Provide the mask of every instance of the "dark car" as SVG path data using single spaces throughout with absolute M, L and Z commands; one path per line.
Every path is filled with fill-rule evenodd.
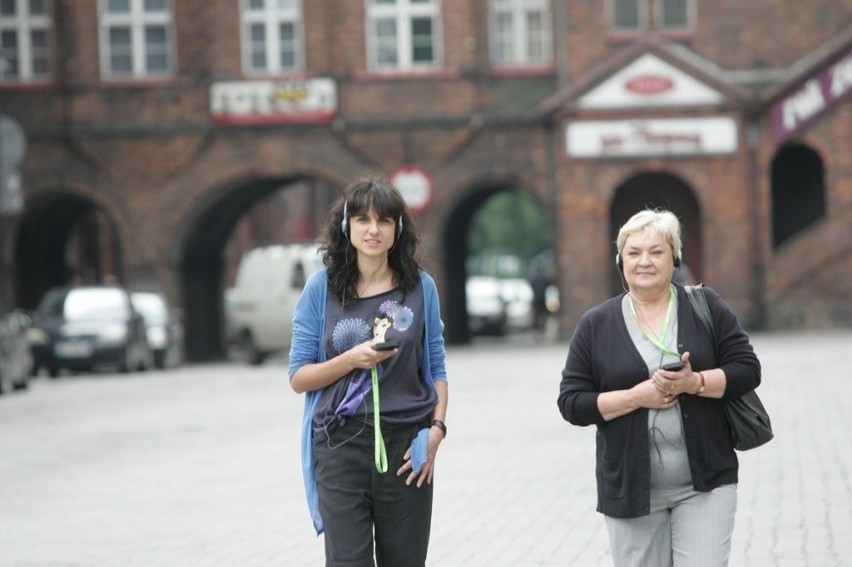
M 34 330 L 31 334 L 31 348 L 34 360 L 34 372 L 38 373 L 41 368 L 46 368 L 49 375 L 55 377 L 62 368 L 78 371 L 89 371 L 104 365 L 115 367 L 120 371 L 143 370 L 150 365 L 151 355 L 147 345 L 144 320 L 131 304 L 129 293 L 121 286 L 81 286 L 53 288 L 42 299 L 34 315 Z
M 171 308 L 165 296 L 156 292 L 131 292 L 131 301 L 135 309 L 142 315 L 145 322 L 148 347 L 153 354 L 154 365 L 158 368 L 174 367 L 182 364 L 184 357 L 184 327 L 179 313 Z
M 32 369 L 32 360 L 27 336 L 31 323 L 30 317 L 20 309 L 9 312 L 0 304 L 0 395 L 12 390 L 22 390 L 28 387 Z

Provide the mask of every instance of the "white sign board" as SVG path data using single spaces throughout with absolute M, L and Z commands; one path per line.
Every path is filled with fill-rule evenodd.
M 644 54 L 614 74 L 579 98 L 577 106 L 583 109 L 639 108 L 651 107 L 714 105 L 722 101 L 723 97 L 720 92 L 670 64 L 651 54 Z
M 601 121 L 579 121 L 568 123 L 566 130 L 566 147 L 568 156 L 576 158 L 600 158 L 634 156 L 727 154 L 736 152 L 738 147 L 738 130 L 736 120 L 730 117 L 708 117 L 701 118 L 644 119 Z
M 210 93 L 210 110 L 215 122 L 222 124 L 246 124 L 327 122 L 333 119 L 337 110 L 336 85 L 332 78 L 312 78 L 288 80 L 229 81 L 212 83 Z

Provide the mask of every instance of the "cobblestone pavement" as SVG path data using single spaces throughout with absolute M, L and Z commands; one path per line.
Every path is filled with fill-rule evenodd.
M 322 566 L 322 539 L 314 536 L 306 510 L 299 465 L 298 434 L 303 398 L 288 389 L 285 360 L 274 360 L 258 369 L 231 364 L 195 365 L 178 370 L 119 376 L 110 374 L 37 379 L 29 391 L 0 398 L 0 567 L 224 566 Z M 451 377 L 448 437 L 439 454 L 429 566 L 602 566 L 611 564 L 603 518 L 595 512 L 594 429 L 574 427 L 561 420 L 555 402 L 567 345 L 539 344 L 523 337 L 510 344 L 482 344 L 450 348 L 448 363 Z M 764 382 L 759 391 L 773 419 L 776 437 L 769 445 L 740 455 L 741 475 L 732 562 L 734 566 L 827 567 L 851 564 L 852 550 L 852 430 L 846 421 L 852 413 L 852 331 L 809 333 L 756 334 L 752 338 L 764 367 Z

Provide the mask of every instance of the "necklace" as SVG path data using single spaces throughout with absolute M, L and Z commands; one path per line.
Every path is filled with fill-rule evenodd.
M 373 271 L 366 285 L 362 290 L 358 291 L 358 297 L 365 297 L 367 292 L 373 283 L 375 277 L 378 272 L 384 267 L 386 262 L 386 258 L 384 258 L 377 268 Z

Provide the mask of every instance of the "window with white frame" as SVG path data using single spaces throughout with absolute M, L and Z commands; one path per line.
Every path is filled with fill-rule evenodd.
M 491 27 L 491 58 L 493 63 L 499 65 L 513 65 L 543 64 L 551 62 L 552 52 L 551 15 L 548 0 L 491 0 L 490 5 Z
M 47 79 L 51 73 L 51 61 L 49 41 L 51 21 L 48 11 L 47 0 L 0 0 L 0 81 L 4 82 L 35 81 Z
M 102 75 L 110 77 L 153 77 L 169 75 L 173 72 L 172 53 L 172 16 L 170 0 L 99 0 L 101 63 Z
M 409 69 L 435 66 L 439 64 L 440 55 L 439 50 L 440 0 L 368 0 L 367 19 L 367 56 L 368 66 L 373 69 Z
M 672 31 L 688 29 L 694 26 L 696 10 L 696 0 L 609 0 L 609 16 L 610 28 L 615 31 L 646 31 L 650 26 L 660 31 Z M 653 21 L 648 17 L 649 11 L 653 11 Z
M 645 29 L 645 0 L 610 0 L 610 28 L 617 31 L 637 31 Z
M 242 0 L 242 37 L 243 69 L 248 74 L 276 74 L 290 72 L 300 69 L 303 64 L 302 29 L 301 23 L 302 9 L 302 0 Z
M 657 28 L 665 30 L 689 29 L 693 26 L 695 11 L 695 0 L 657 0 L 655 12 L 656 12 Z

